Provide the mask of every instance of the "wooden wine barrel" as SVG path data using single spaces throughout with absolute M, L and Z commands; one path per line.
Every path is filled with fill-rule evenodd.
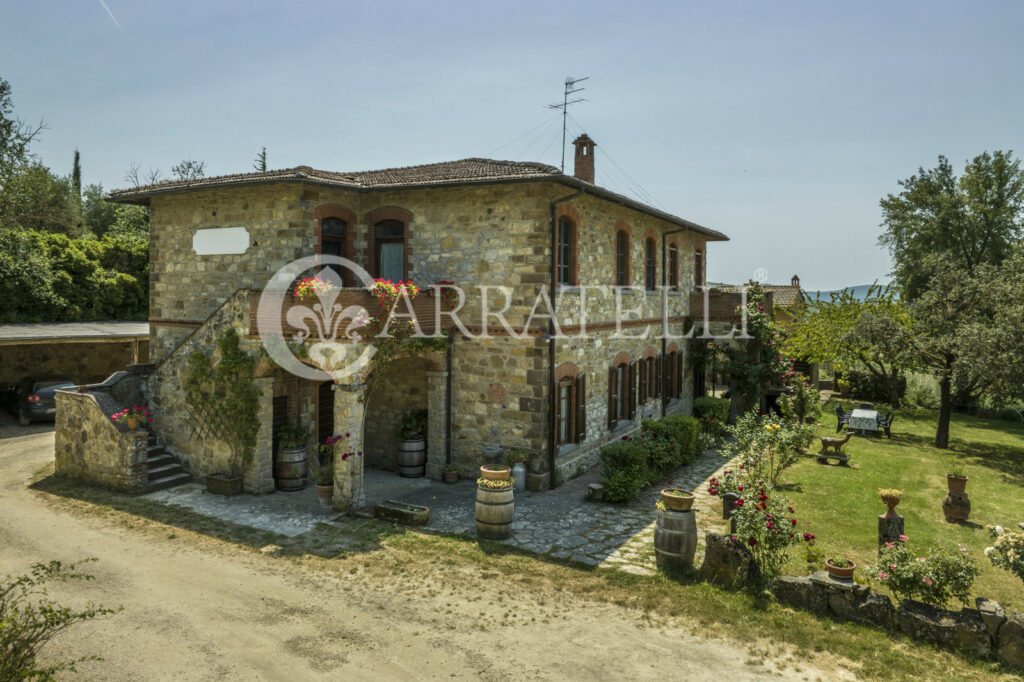
M 511 484 L 506 488 L 497 490 L 478 485 L 475 510 L 478 535 L 485 538 L 500 539 L 507 537 L 511 532 L 511 526 L 514 515 L 514 493 Z
M 656 564 L 660 567 L 687 567 L 692 566 L 697 544 L 697 530 L 694 511 L 658 510 L 654 538 Z
M 423 438 L 404 440 L 399 446 L 398 457 L 399 474 L 403 477 L 423 477 L 425 474 L 426 452 L 426 442 Z
M 296 491 L 304 489 L 307 476 L 306 448 L 280 448 L 274 461 L 274 475 L 276 489 L 284 491 Z

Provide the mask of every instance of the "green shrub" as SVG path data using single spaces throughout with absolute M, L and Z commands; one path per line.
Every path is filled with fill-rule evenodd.
M 849 384 L 852 398 L 880 402 L 889 402 L 891 398 L 888 382 L 865 370 L 853 369 L 842 372 L 841 379 Z M 898 396 L 902 400 L 906 393 L 907 387 L 907 379 L 905 375 L 901 374 L 898 379 Z
M 693 407 L 693 416 L 699 421 L 700 431 L 705 437 L 706 444 L 710 447 L 717 445 L 724 436 L 729 415 L 730 403 L 729 399 L 723 398 L 716 398 L 707 396 L 695 399 Z
M 669 424 L 665 424 L 663 420 L 644 420 L 641 425 L 641 433 L 636 443 L 648 450 L 648 466 L 652 478 L 669 472 L 682 464 L 681 444 L 678 439 L 675 431 Z
M 696 418 L 682 415 L 672 415 L 661 420 L 673 433 L 680 446 L 680 459 L 679 466 L 688 464 L 694 460 L 698 454 L 697 447 L 698 434 L 700 429 L 700 423 Z
M 635 441 L 627 436 L 623 439 L 609 444 L 601 449 L 600 458 L 602 465 L 602 483 L 604 490 L 604 499 L 610 502 L 626 502 L 636 497 L 642 489 L 649 484 L 650 476 L 647 447 L 643 441 Z

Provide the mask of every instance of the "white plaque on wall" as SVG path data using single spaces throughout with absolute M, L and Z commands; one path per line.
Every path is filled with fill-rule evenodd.
M 193 249 L 197 255 L 242 254 L 246 252 L 250 244 L 250 237 L 246 227 L 225 227 L 223 228 L 205 228 L 197 230 L 193 238 Z

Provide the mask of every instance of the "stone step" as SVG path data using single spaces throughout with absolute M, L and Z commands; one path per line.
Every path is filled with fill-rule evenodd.
M 172 462 L 153 467 L 148 468 L 148 478 L 151 482 L 184 472 L 184 470 L 181 465 L 176 462 Z
M 180 473 L 154 481 L 150 481 L 147 487 L 147 491 L 150 492 L 172 488 L 192 481 L 192 476 L 185 471 Z
M 147 447 L 147 451 L 150 456 L 154 456 L 166 452 L 165 448 L 162 446 L 151 442 Z
M 177 462 L 171 454 L 165 452 L 156 455 L 152 455 L 147 458 L 147 468 L 151 471 L 156 467 L 162 466 L 168 464 L 177 464 Z

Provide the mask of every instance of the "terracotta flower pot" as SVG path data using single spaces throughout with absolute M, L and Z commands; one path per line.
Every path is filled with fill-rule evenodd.
M 679 511 L 687 511 L 692 507 L 695 497 L 692 492 L 678 489 L 666 488 L 661 491 L 661 499 L 665 506 L 672 510 Z
M 947 474 L 947 481 L 948 491 L 954 493 L 964 493 L 968 479 L 968 477 L 957 477 Z
M 459 478 L 459 471 L 443 471 L 443 481 L 446 483 L 454 483 L 458 482 Z
M 895 508 L 899 503 L 902 498 L 893 496 L 882 497 L 883 504 L 887 505 L 888 510 L 885 515 L 886 518 L 893 518 L 899 515 L 895 512 Z
M 484 465 L 480 467 L 481 477 L 488 480 L 508 480 L 511 475 L 511 468 L 504 465 Z
M 126 418 L 126 423 L 128 427 L 131 431 L 137 430 L 140 424 L 139 418 L 130 416 Z
M 332 504 L 333 493 L 334 489 L 333 484 L 329 485 L 320 485 L 318 484 L 315 486 L 319 502 L 321 506 L 330 507 Z
M 849 561 L 850 566 L 844 567 L 836 566 L 833 564 L 831 558 L 825 562 L 829 576 L 835 579 L 841 579 L 848 580 L 852 578 L 856 565 L 853 561 Z

